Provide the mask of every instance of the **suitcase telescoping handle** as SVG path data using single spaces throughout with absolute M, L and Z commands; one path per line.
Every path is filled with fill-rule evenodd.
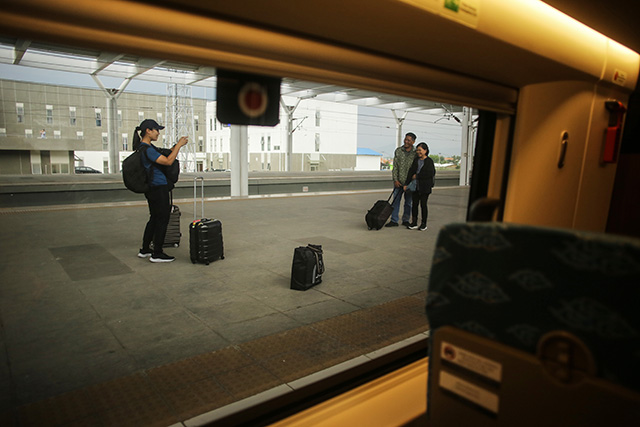
M 389 202 L 396 191 L 396 190 L 395 186 L 391 193 L 388 199 L 387 198 L 387 203 Z M 400 194 L 399 191 L 393 199 L 393 202 L 391 202 L 392 206 L 394 204 L 396 199 Z
M 200 179 L 201 183 L 201 219 L 204 218 L 204 177 L 200 176 L 194 178 L 194 207 L 193 212 L 194 210 L 194 221 L 198 219 L 196 216 L 197 200 L 197 183 Z

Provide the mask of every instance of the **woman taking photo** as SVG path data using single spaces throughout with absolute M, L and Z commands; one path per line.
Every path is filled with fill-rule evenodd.
M 417 229 L 421 231 L 427 230 L 427 222 L 428 214 L 427 201 L 434 185 L 435 169 L 434 163 L 432 159 L 428 157 L 429 153 L 429 148 L 425 142 L 420 142 L 416 148 L 416 152 L 417 156 L 409 170 L 404 187 L 404 191 L 412 191 L 412 222 L 406 227 L 409 229 Z M 417 222 L 418 218 L 418 201 L 420 206 L 422 214 L 422 219 L 421 224 L 418 228 Z
M 159 166 L 169 166 L 174 163 L 181 147 L 188 143 L 188 137 L 181 137 L 178 142 L 171 150 L 171 154 L 165 156 L 160 153 L 152 143 L 158 140 L 160 131 L 165 128 L 152 119 L 146 119 L 135 129 L 133 140 L 134 150 L 144 145 L 143 165 L 148 170 L 148 174 L 151 178 L 149 189 L 145 194 L 148 203 L 150 216 L 144 230 L 142 246 L 137 256 L 141 258 L 150 258 L 150 262 L 159 263 L 172 262 L 176 258 L 163 252 L 163 248 L 167 227 L 170 217 L 171 205 L 169 193 L 169 182 Z M 154 243 L 153 251 L 150 247 L 152 241 Z

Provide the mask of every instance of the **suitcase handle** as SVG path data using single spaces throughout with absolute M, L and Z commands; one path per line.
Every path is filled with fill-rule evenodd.
M 391 193 L 388 199 L 387 198 L 387 203 L 389 203 L 389 201 L 392 197 L 394 194 L 396 190 L 395 186 Z M 394 198 L 393 202 L 391 202 L 392 206 L 394 204 L 396 199 L 399 195 L 400 193 L 398 192 Z
M 194 221 L 197 220 L 196 214 L 197 202 L 197 181 L 200 180 L 201 182 L 201 218 L 204 218 L 204 177 L 200 176 L 194 178 L 194 210 L 193 208 L 194 216 Z

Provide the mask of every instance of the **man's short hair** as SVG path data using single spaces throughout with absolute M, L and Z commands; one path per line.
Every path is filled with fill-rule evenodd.
M 414 142 L 417 138 L 417 137 L 414 133 L 410 132 L 405 135 L 408 136 L 412 138 Z

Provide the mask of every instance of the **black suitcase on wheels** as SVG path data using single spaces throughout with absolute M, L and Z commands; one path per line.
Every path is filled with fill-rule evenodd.
M 393 190 L 391 194 L 387 200 L 378 200 L 374 205 L 367 213 L 365 217 L 365 220 L 369 229 L 373 229 L 378 230 L 382 228 L 392 213 L 393 209 L 392 204 L 388 203 L 394 193 Z
M 218 259 L 224 259 L 224 254 L 222 232 L 222 225 L 219 220 L 203 218 L 198 220 L 194 220 L 190 225 L 190 256 L 192 263 L 203 263 L 207 265 L 212 262 Z
M 180 218 L 181 214 L 180 210 L 178 206 L 173 204 L 173 196 L 171 191 L 171 207 L 169 223 L 168 224 L 164 242 L 163 247 L 179 247 L 181 237 L 180 224 Z
M 194 219 L 189 226 L 190 250 L 190 258 L 193 263 L 199 262 L 207 265 L 212 262 L 218 259 L 224 259 L 224 252 L 221 221 L 214 219 L 204 218 L 204 177 L 198 177 L 194 179 Z M 202 179 L 202 215 L 201 219 L 196 219 L 196 201 L 197 181 Z

